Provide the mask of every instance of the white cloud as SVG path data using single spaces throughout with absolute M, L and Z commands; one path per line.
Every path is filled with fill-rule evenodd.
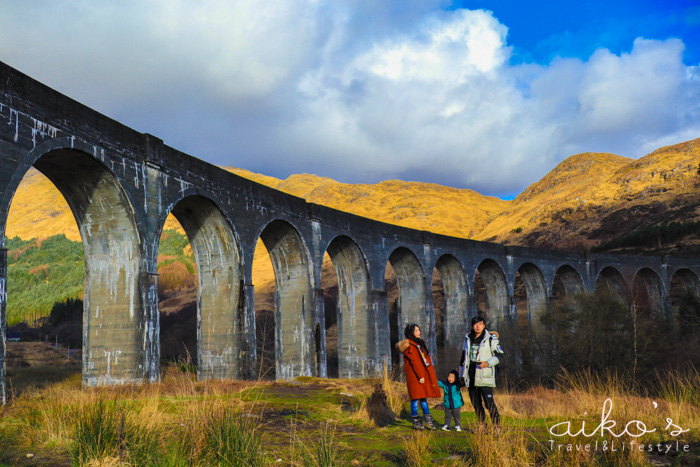
M 584 151 L 606 151 L 636 157 L 663 145 L 700 136 L 700 84 L 697 69 L 682 64 L 683 42 L 638 39 L 620 56 L 603 49 L 584 59 L 561 57 L 548 64 L 511 64 L 507 30 L 489 11 L 439 10 L 439 1 L 369 2 L 350 1 L 288 0 L 271 3 L 258 0 L 218 1 L 159 0 L 152 2 L 15 2 L 0 0 L 0 60 L 131 126 L 155 134 L 173 146 L 217 164 L 235 165 L 278 176 L 308 171 L 350 182 L 368 182 L 401 177 L 468 187 L 491 193 L 516 192 L 540 178 L 565 156 Z

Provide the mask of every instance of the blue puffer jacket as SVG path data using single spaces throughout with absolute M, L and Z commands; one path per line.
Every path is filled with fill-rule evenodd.
M 461 393 L 459 384 L 457 382 L 453 383 L 438 381 L 439 386 L 443 388 L 444 394 L 444 406 L 451 409 L 458 408 L 464 405 L 464 401 Z

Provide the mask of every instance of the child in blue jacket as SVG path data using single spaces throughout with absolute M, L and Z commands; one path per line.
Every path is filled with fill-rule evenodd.
M 461 392 L 461 388 L 458 382 L 458 372 L 455 370 L 450 370 L 446 382 L 440 381 L 438 382 L 439 386 L 444 389 L 444 400 L 445 422 L 444 426 L 441 429 L 445 431 L 450 431 L 449 427 L 453 417 L 455 421 L 455 431 L 461 432 L 461 407 L 465 404 Z

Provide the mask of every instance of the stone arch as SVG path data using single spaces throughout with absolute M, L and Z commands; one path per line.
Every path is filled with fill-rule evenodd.
M 524 284 L 527 297 L 527 307 L 526 314 L 530 322 L 537 317 L 547 305 L 547 285 L 543 275 L 538 267 L 532 263 L 527 262 L 521 265 L 517 271 Z M 522 310 L 518 310 L 518 316 L 520 316 Z
M 609 266 L 602 269 L 599 273 L 596 279 L 596 293 L 608 293 L 612 296 L 617 298 L 623 305 L 630 306 L 630 298 L 627 285 L 621 273 L 614 267 Z
M 468 309 L 469 301 L 468 278 L 460 262 L 454 256 L 447 254 L 439 258 L 435 267 L 441 279 L 444 294 L 443 309 L 444 349 L 461 348 L 463 338 L 467 329 Z
M 316 321 L 311 269 L 308 251 L 296 228 L 286 221 L 280 220 L 273 220 L 265 226 L 260 236 L 270 256 L 275 276 L 276 291 L 275 296 L 276 309 L 275 314 L 275 347 L 276 361 L 275 365 L 276 379 L 281 380 L 292 379 L 299 376 L 314 376 L 318 374 L 318 355 L 319 351 L 314 333 Z
M 426 309 L 425 275 L 419 261 L 412 251 L 404 247 L 399 247 L 390 254 L 389 262 L 396 273 L 399 291 L 397 319 L 398 323 L 398 340 L 404 339 L 403 334 L 406 325 L 412 322 L 417 323 L 423 332 L 423 338 L 430 347 L 435 340 L 431 336 L 431 324 Z M 392 348 L 396 342 L 391 342 Z M 431 353 L 436 349 L 431 348 Z
M 687 321 L 693 322 L 698 310 L 695 309 L 695 304 L 700 296 L 700 281 L 697 275 L 691 270 L 686 268 L 682 268 L 675 271 L 671 277 L 669 298 L 670 300 L 671 314 L 676 326 L 684 326 L 688 324 Z
M 19 182 L 26 171 L 32 165 L 50 180 L 62 194 L 74 215 L 83 243 L 86 271 L 83 320 L 83 384 L 87 386 L 105 385 L 157 380 L 159 376 L 159 352 L 155 332 L 157 328 L 157 312 L 145 306 L 158 291 L 143 280 L 144 256 L 138 224 L 132 202 L 117 176 L 103 163 L 87 152 L 75 149 L 57 148 L 53 149 L 43 154 L 38 149 L 31 153 L 16 174 Z
M 228 220 L 219 208 L 212 200 L 200 195 L 193 195 L 180 200 L 173 208 L 171 212 L 183 228 L 188 238 L 194 254 L 198 280 L 197 301 L 197 370 L 199 379 L 236 379 L 248 374 L 249 368 L 241 368 L 241 363 L 247 360 L 241 358 L 244 351 L 248 351 L 243 335 L 245 316 L 243 293 L 243 273 L 239 242 L 235 232 Z
M 482 281 L 484 289 L 484 309 L 478 311 L 483 312 L 488 321 L 497 322 L 510 315 L 510 297 L 507 280 L 502 268 L 497 262 L 491 259 L 485 259 L 479 265 L 476 270 L 475 277 L 475 298 L 477 291 L 477 275 L 479 280 Z
M 331 241 L 327 249 L 335 270 L 338 282 L 337 322 L 338 326 L 338 351 L 339 377 L 344 378 L 368 377 L 376 366 L 376 324 L 370 311 L 370 281 L 368 265 L 365 256 L 357 244 L 350 238 L 346 236 L 338 236 Z
M 577 270 L 573 267 L 569 265 L 563 265 L 557 269 L 552 282 L 552 297 L 555 302 L 560 301 L 565 296 L 571 296 L 584 291 L 584 285 L 583 280 Z
M 635 274 L 632 285 L 632 303 L 636 311 L 639 315 L 651 318 L 653 316 L 665 316 L 664 298 L 665 294 L 664 287 L 661 279 L 657 273 L 651 268 L 642 268 Z

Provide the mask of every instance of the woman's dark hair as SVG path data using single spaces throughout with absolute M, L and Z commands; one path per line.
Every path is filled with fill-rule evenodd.
M 417 323 L 411 323 L 407 325 L 405 329 L 404 334 L 406 338 L 410 339 L 414 337 L 414 331 L 416 327 L 419 327 Z
M 428 355 L 427 343 L 421 338 L 415 338 L 414 333 L 416 327 L 421 328 L 417 323 L 411 323 L 406 326 L 404 333 L 405 337 L 410 340 L 422 347 L 424 352 Z
M 477 316 L 473 318 L 472 317 L 471 324 L 472 326 L 479 322 L 484 322 L 484 318 L 481 316 Z

